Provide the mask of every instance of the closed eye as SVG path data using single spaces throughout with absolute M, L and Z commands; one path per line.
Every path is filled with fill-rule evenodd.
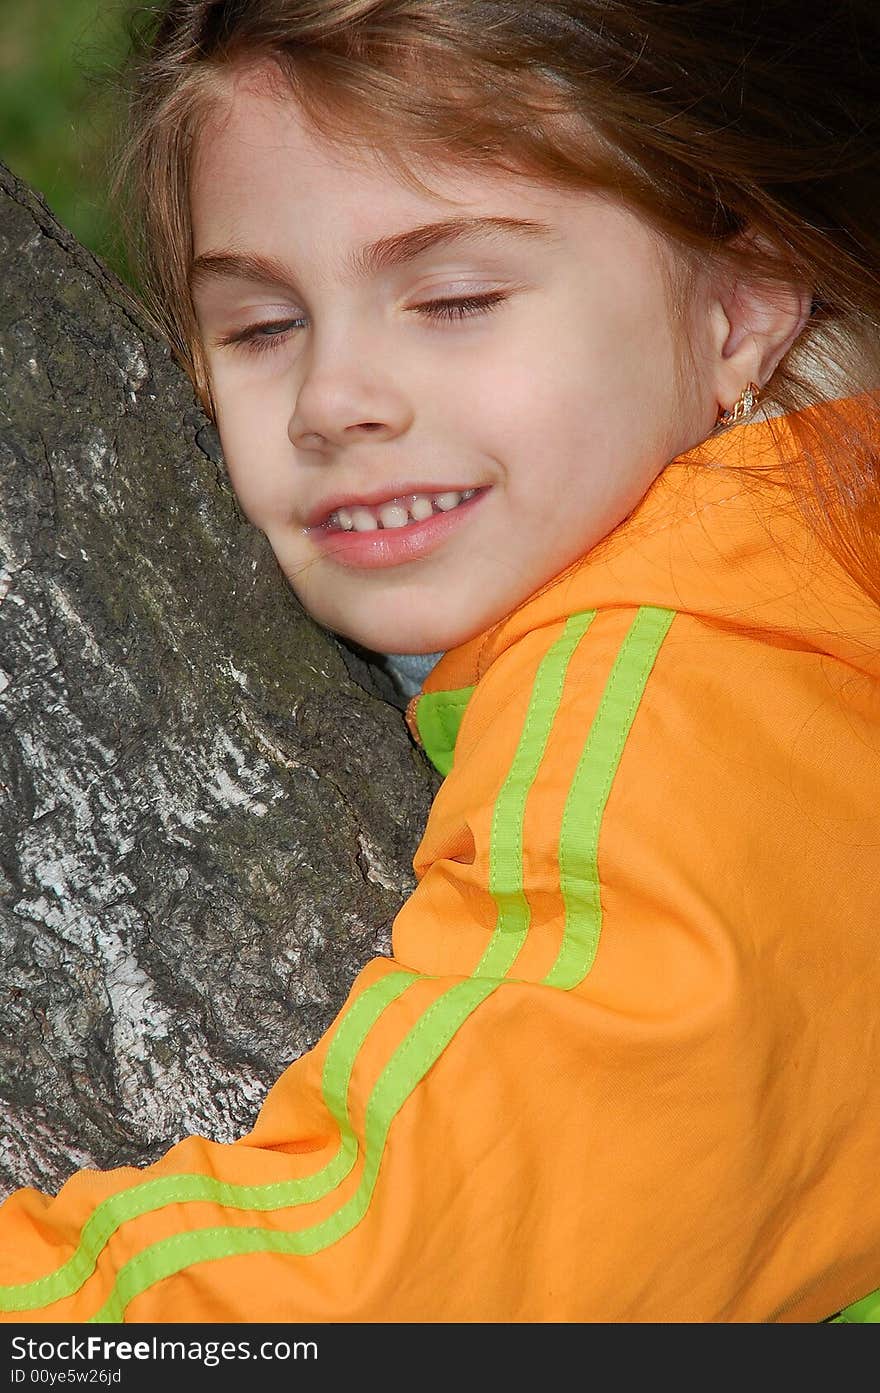
M 509 298 L 505 292 L 497 291 L 475 296 L 439 299 L 414 306 L 412 312 L 441 320 L 461 319 L 470 315 L 489 311 Z
M 261 352 L 272 351 L 287 341 L 291 335 L 307 325 L 307 320 L 298 317 L 279 321 L 269 321 L 251 326 L 242 331 L 217 340 L 219 346 L 239 347 L 248 352 Z M 412 307 L 411 312 L 436 321 L 453 321 L 489 312 L 509 298 L 505 292 L 496 291 L 484 294 L 466 297 L 450 297 L 427 302 Z
M 291 333 L 305 325 L 307 321 L 298 318 L 281 321 L 269 321 L 251 326 L 237 333 L 222 337 L 216 341 L 219 347 L 229 346 L 243 349 L 248 352 L 261 352 L 270 351 L 287 340 Z

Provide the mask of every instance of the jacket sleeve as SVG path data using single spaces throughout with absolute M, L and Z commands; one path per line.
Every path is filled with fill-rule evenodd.
M 54 1200 L 24 1189 L 0 1209 L 0 1308 L 14 1321 L 667 1321 L 819 1319 L 870 1289 L 870 1250 L 877 1251 L 877 1201 L 867 1193 L 864 1131 L 847 1141 L 860 1085 L 843 1085 L 839 1054 L 853 1043 L 859 1024 L 837 1030 L 829 1066 L 816 1058 L 815 993 L 803 931 L 796 952 L 784 942 L 789 920 L 835 912 L 832 895 L 816 914 L 811 885 L 780 907 L 778 887 L 793 875 L 789 805 L 775 786 L 761 690 L 749 696 L 755 729 L 723 699 L 724 635 L 681 633 L 672 611 L 649 608 L 583 614 L 528 635 L 500 656 L 478 684 L 459 728 L 453 768 L 439 790 L 415 864 L 420 883 L 394 924 L 393 957 L 368 963 L 327 1035 L 274 1084 L 251 1134 L 229 1146 L 189 1137 L 148 1169 L 77 1173 Z M 860 928 L 845 985 L 856 1016 L 880 986 Z M 707 720 L 707 695 L 722 701 Z

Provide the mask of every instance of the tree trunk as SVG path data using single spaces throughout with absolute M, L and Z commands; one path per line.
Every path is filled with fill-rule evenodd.
M 166 346 L 152 338 L 121 283 L 57 223 L 41 199 L 0 166 L 0 1039 L 0 1191 L 26 1184 L 54 1191 L 75 1167 L 144 1163 L 193 1130 L 226 1141 L 248 1131 L 269 1084 L 330 1025 L 362 963 L 389 948 L 390 922 L 413 886 L 411 863 L 438 780 L 407 732 L 393 687 L 374 656 L 339 643 L 301 610 L 262 536 L 242 518 L 226 477 L 217 439 Z

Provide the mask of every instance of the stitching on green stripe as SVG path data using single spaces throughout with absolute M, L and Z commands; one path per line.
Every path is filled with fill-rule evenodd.
M 371 1028 L 389 1005 L 396 1000 L 417 980 L 421 980 L 420 975 L 404 971 L 395 971 L 387 974 L 358 997 L 343 1017 L 329 1044 L 322 1076 L 322 1094 L 333 1117 L 348 1128 L 350 1120 L 347 1094 L 356 1057 Z
M 306 1255 L 325 1248 L 352 1230 L 366 1212 L 377 1179 L 387 1135 L 396 1114 L 470 1014 L 501 985 L 498 981 L 467 979 L 454 985 L 439 997 L 412 1028 L 389 1061 L 373 1089 L 367 1107 L 365 1130 L 366 1147 L 365 1164 L 357 1190 L 339 1210 L 313 1226 L 299 1231 L 218 1228 L 175 1235 L 155 1243 L 128 1261 L 119 1271 L 113 1291 L 101 1309 L 89 1319 L 91 1323 L 120 1322 L 129 1303 L 149 1287 L 185 1268 L 200 1262 L 264 1251 Z M 415 1049 L 433 1017 L 439 1017 L 439 1028 L 419 1052 Z
M 426 703 L 431 716 L 439 727 L 445 739 L 454 745 L 461 719 L 474 691 L 474 687 L 468 687 L 451 693 L 425 694 L 420 700 Z
M 423 693 L 419 700 L 427 703 L 436 711 L 443 711 L 447 708 L 454 708 L 456 711 L 462 707 L 467 705 L 475 689 L 473 685 L 464 688 L 434 693 Z
M 560 882 L 565 910 L 564 936 L 555 963 L 544 979 L 544 984 L 566 990 L 576 987 L 590 971 L 598 948 L 602 917 L 598 863 L 598 846 L 603 814 L 636 711 L 663 641 L 676 611 L 646 606 L 640 608 L 622 644 L 610 674 L 571 783 L 564 812 L 559 847 Z M 587 822 L 586 837 L 581 831 Z
M 115 1194 L 97 1206 L 84 1225 L 76 1251 L 58 1270 L 30 1282 L 0 1288 L 0 1310 L 20 1311 L 51 1304 L 75 1293 L 94 1271 L 101 1252 L 121 1224 L 174 1203 L 207 1201 L 238 1209 L 284 1208 L 318 1199 L 338 1185 L 350 1171 L 357 1157 L 357 1140 L 350 1126 L 347 1103 L 348 1084 L 357 1052 L 373 1024 L 386 1007 L 419 978 L 406 970 L 389 973 L 361 993 L 341 1020 L 329 1044 L 322 1077 L 323 1097 L 341 1132 L 340 1145 L 334 1157 L 313 1175 L 255 1186 L 239 1185 L 196 1173 L 163 1177 Z
M 562 635 L 543 658 L 537 670 L 523 729 L 510 769 L 495 803 L 490 836 L 489 890 L 496 902 L 498 912 L 495 931 L 475 970 L 474 976 L 504 976 L 512 967 L 527 936 L 531 914 L 523 889 L 522 839 L 527 798 L 536 778 L 557 713 L 565 679 L 572 655 L 595 617 L 596 611 L 592 610 L 568 617 Z
M 444 719 L 451 713 L 456 716 L 469 702 L 475 688 L 471 686 L 451 692 L 425 694 L 424 698 L 434 711 Z
M 457 693 L 454 701 L 438 701 L 434 709 L 445 738 L 450 747 L 454 749 L 464 712 L 469 702 L 474 689 L 470 688 Z
M 464 713 L 475 689 L 472 685 L 458 690 L 422 694 L 415 709 L 415 716 L 420 736 L 426 752 L 437 769 L 445 776 L 451 770 L 458 734 Z

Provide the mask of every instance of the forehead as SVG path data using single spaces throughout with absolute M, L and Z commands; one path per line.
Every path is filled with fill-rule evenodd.
M 315 130 L 293 95 L 251 73 L 224 73 L 198 133 L 189 189 L 195 255 L 213 246 L 244 242 L 249 246 L 291 239 L 320 242 L 329 256 L 331 246 L 352 246 L 431 217 L 486 214 L 561 222 L 584 202 L 586 194 L 555 189 L 532 178 L 491 168 L 423 161 L 409 165 L 426 187 L 420 188 L 409 182 L 386 154 L 363 143 L 340 144 Z

